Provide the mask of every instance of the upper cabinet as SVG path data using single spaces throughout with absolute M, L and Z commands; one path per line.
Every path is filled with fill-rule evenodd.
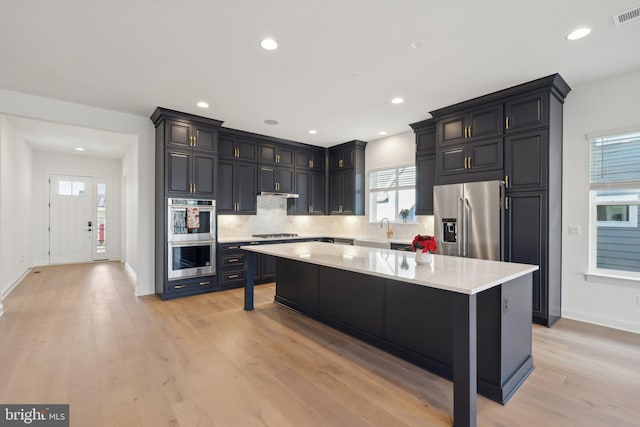
M 503 106 L 501 103 L 487 106 L 483 106 L 473 109 L 452 114 L 438 119 L 437 124 L 437 139 L 440 144 L 454 144 L 462 142 L 490 137 L 502 134 L 503 122 Z
M 217 128 L 205 126 L 198 123 L 191 123 L 181 120 L 166 120 L 165 125 L 166 137 L 165 142 L 166 146 L 171 146 L 179 148 L 190 148 L 215 153 L 217 146 L 216 142 L 217 132 Z
M 330 169 L 329 176 L 329 213 L 332 215 L 364 215 L 364 196 L 365 167 L 364 162 L 366 142 L 356 140 L 329 148 Z
M 267 143 L 261 142 L 259 145 L 259 163 L 264 164 L 271 164 L 286 167 L 294 167 L 294 148 L 281 144 Z
M 217 155 L 218 129 L 223 122 L 161 108 L 157 108 L 151 117 L 156 129 L 156 182 L 157 196 L 197 196 L 212 198 L 216 197 Z
M 299 149 L 295 148 L 295 168 L 298 170 L 308 170 L 317 172 L 321 172 L 325 170 L 325 149 Z
M 416 215 L 433 215 L 433 187 L 435 183 L 436 175 L 436 127 L 433 119 L 429 119 L 409 125 L 414 129 L 416 145 L 416 204 L 415 211 Z
M 220 136 L 219 147 L 219 155 L 221 158 L 252 162 L 256 162 L 257 158 L 257 142 L 246 138 L 240 137 L 230 134 L 223 134 Z
M 534 94 L 516 97 L 510 99 L 505 102 L 505 133 L 507 134 L 544 127 L 548 125 L 548 92 L 540 92 Z

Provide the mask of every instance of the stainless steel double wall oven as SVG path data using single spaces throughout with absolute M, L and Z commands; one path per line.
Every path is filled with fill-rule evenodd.
M 168 253 L 168 279 L 172 280 L 214 275 L 216 274 L 216 207 L 215 200 L 168 198 L 168 231 L 167 235 Z

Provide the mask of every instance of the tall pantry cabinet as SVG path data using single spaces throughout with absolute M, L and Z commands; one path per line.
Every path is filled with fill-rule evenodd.
M 504 232 L 502 238 L 503 260 L 537 265 L 541 268 L 533 276 L 533 321 L 548 326 L 553 325 L 561 316 L 562 166 L 562 142 L 563 102 L 571 89 L 558 73 L 549 76 L 430 112 L 436 126 L 435 168 L 429 171 L 428 168 L 418 169 L 418 182 L 426 182 L 430 179 L 435 179 L 436 184 L 446 184 L 490 180 L 503 180 L 505 184 L 504 212 L 505 216 Z M 414 124 L 417 139 L 425 129 Z

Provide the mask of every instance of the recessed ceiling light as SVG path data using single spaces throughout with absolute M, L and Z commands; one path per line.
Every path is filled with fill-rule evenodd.
M 278 45 L 276 41 L 268 38 L 261 41 L 261 46 L 266 50 L 273 50 L 277 49 Z
M 577 40 L 582 38 L 586 36 L 591 32 L 590 28 L 583 27 L 581 28 L 576 29 L 567 35 L 566 38 L 569 40 Z
M 82 147 L 75 147 L 75 150 L 78 151 L 83 151 L 86 150 Z
M 423 42 L 419 41 L 415 41 L 409 44 L 410 49 L 415 51 L 416 50 L 420 49 L 423 45 Z
M 404 102 L 404 99 L 401 97 L 396 97 L 391 100 L 391 103 L 396 104 L 400 104 Z
M 280 123 L 276 120 L 271 119 L 267 119 L 263 121 L 265 122 L 263 123 L 270 125 L 276 125 Z
M 353 76 L 356 78 L 362 78 L 364 75 L 364 73 L 357 71 L 359 72 L 355 72 Z
M 385 131 L 380 131 L 378 134 L 382 136 L 382 135 L 386 135 L 388 133 Z
M 197 105 L 199 108 L 203 108 L 204 109 L 209 108 L 209 104 L 207 102 L 201 101 L 197 103 Z
M 312 129 L 307 132 L 310 134 L 317 134 L 317 130 Z

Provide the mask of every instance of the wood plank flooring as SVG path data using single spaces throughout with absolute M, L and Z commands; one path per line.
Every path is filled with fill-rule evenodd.
M 71 426 L 451 426 L 452 384 L 419 368 L 273 303 L 274 284 L 256 287 L 256 311 L 246 313 L 242 308 L 243 289 L 239 289 L 162 302 L 155 296 L 135 297 L 132 284 L 120 262 L 108 262 L 67 266 L 53 266 L 35 269 L 4 301 L 5 313 L 0 319 L 0 403 L 70 403 Z M 533 350 L 536 369 L 506 406 L 478 397 L 478 425 L 484 426 L 640 426 L 640 336 L 563 319 L 552 329 L 533 326 Z

